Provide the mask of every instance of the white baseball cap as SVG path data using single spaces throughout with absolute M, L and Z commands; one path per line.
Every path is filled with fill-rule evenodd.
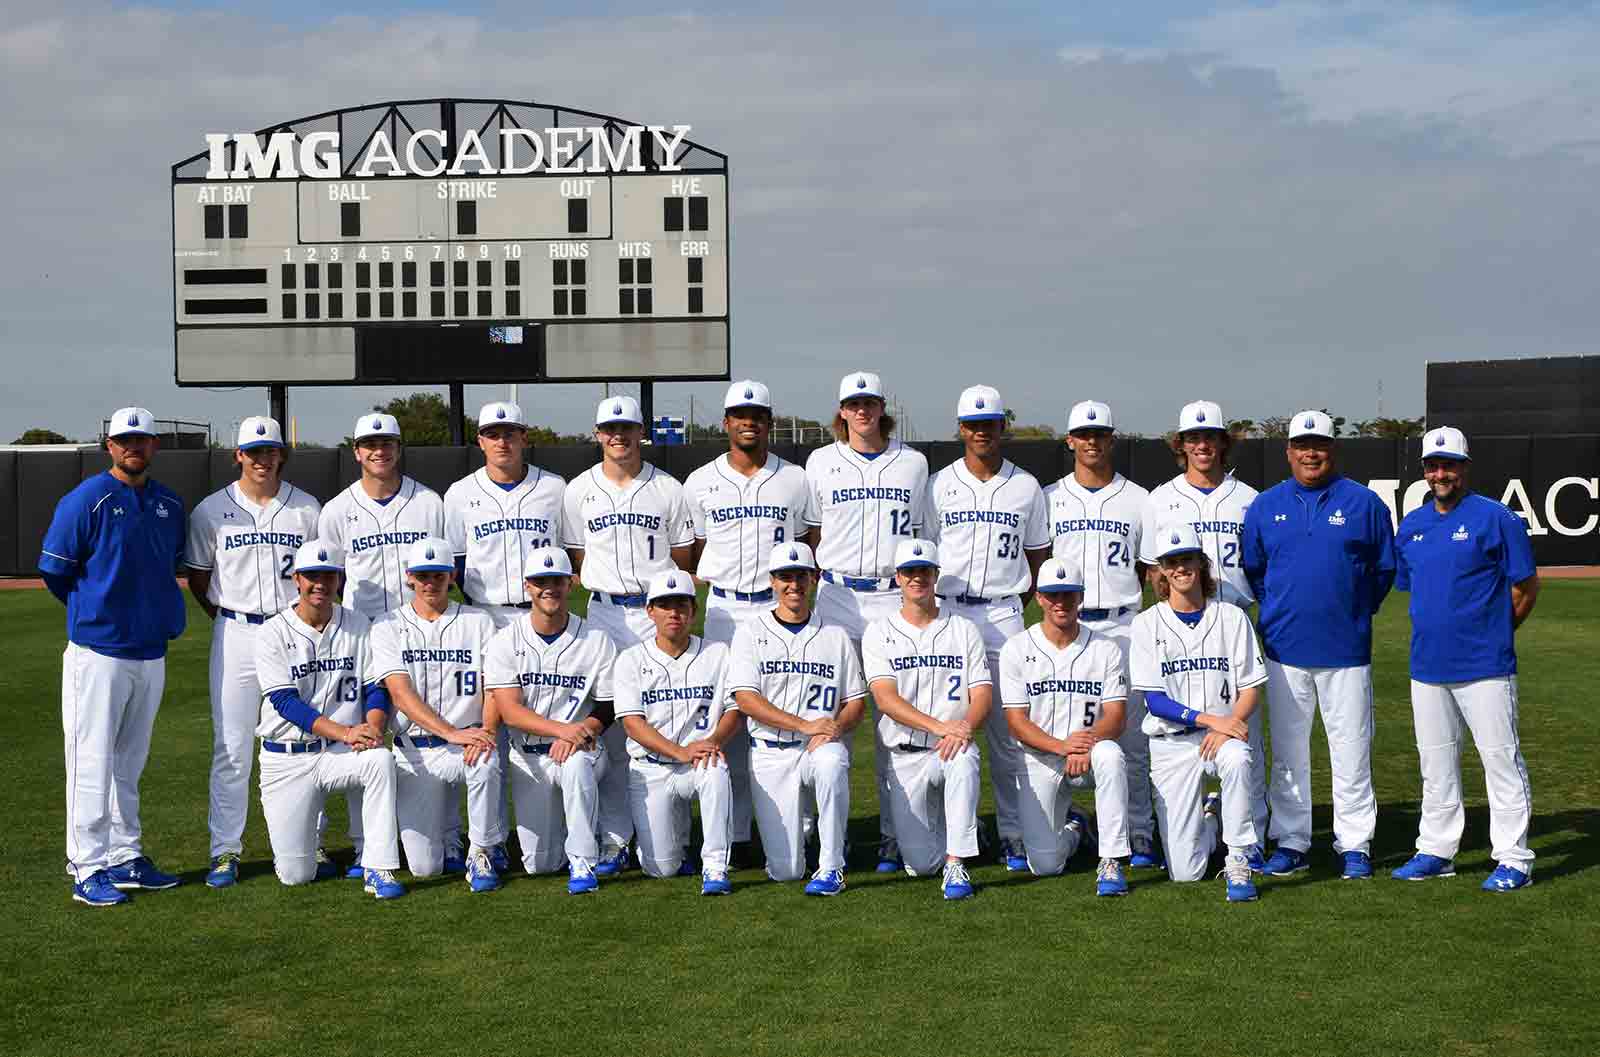
M 295 552 L 293 571 L 299 573 L 322 571 L 344 571 L 344 554 L 341 548 L 334 543 L 318 539 L 312 539 L 301 545 Z
M 520 406 L 512 402 L 497 401 L 484 404 L 478 416 L 478 429 L 483 429 L 494 426 L 511 426 L 526 428 L 527 424 Z
M 1204 553 L 1198 535 L 1192 525 L 1186 522 L 1171 524 L 1161 529 L 1156 535 L 1156 556 L 1158 560 L 1187 553 Z
M 907 539 L 899 542 L 896 547 L 895 556 L 895 566 L 896 570 L 923 567 L 937 567 L 939 563 L 937 547 L 933 542 L 917 539 Z
M 1430 458 L 1444 458 L 1465 461 L 1470 461 L 1468 442 L 1463 432 L 1453 427 L 1442 426 L 1426 432 L 1421 454 L 1423 460 Z
M 613 396 L 602 400 L 597 406 L 595 425 L 599 426 L 616 423 L 630 423 L 643 426 L 642 412 L 637 401 L 629 396 Z
M 107 430 L 107 437 L 131 435 L 154 436 L 154 418 L 150 411 L 144 408 L 135 406 L 118 409 L 111 416 Z
M 1225 431 L 1226 425 L 1219 405 L 1211 401 L 1200 400 L 1186 404 L 1181 410 L 1178 428 L 1179 433 L 1210 429 Z
M 285 448 L 279 423 L 270 417 L 258 416 L 250 416 L 241 421 L 238 432 L 236 448 L 240 450 L 249 450 L 266 447 Z
M 687 573 L 675 567 L 665 572 L 659 573 L 650 579 L 646 600 L 653 602 L 659 599 L 674 597 L 683 597 L 694 598 L 696 594 L 692 577 Z
M 794 569 L 815 570 L 815 560 L 811 548 L 803 542 L 792 541 L 774 545 L 769 558 L 769 571 L 773 573 Z
M 572 576 L 573 572 L 570 557 L 564 549 L 556 547 L 542 547 L 531 550 L 524 562 L 523 575 L 525 579 L 559 576 Z
M 401 439 L 401 429 L 395 416 L 378 412 L 364 415 L 357 420 L 351 435 L 356 442 L 371 437 L 391 437 L 397 440 Z
M 883 388 L 879 375 L 871 372 L 856 372 L 845 376 L 841 381 L 839 388 L 839 403 L 853 398 L 868 397 L 883 399 Z
M 1044 593 L 1084 591 L 1084 578 L 1080 567 L 1076 562 L 1054 557 L 1045 560 L 1041 565 L 1036 579 L 1035 592 Z
M 970 386 L 962 392 L 958 401 L 957 418 L 960 422 L 992 420 L 1005 420 L 1006 414 L 1000 393 L 992 387 L 982 385 Z
M 419 540 L 410 545 L 406 553 L 406 571 L 411 572 L 452 572 L 454 568 L 454 556 L 452 546 L 442 538 L 429 536 Z
M 1291 420 L 1288 435 L 1289 440 L 1308 436 L 1334 439 L 1332 418 L 1324 412 L 1316 410 L 1303 410 L 1295 413 Z
M 755 407 L 764 408 L 770 411 L 772 407 L 770 392 L 767 386 L 751 379 L 732 383 L 725 394 L 724 409 L 729 410 L 741 407 Z
M 1111 409 L 1106 403 L 1092 400 L 1084 400 L 1074 405 L 1068 416 L 1068 432 L 1095 429 L 1113 430 L 1115 428 Z

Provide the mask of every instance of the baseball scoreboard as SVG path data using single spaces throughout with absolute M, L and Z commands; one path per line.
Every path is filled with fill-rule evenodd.
M 387 383 L 726 379 L 730 377 L 727 157 L 688 139 L 689 125 L 643 125 L 550 104 L 437 99 L 376 104 L 298 119 L 256 133 L 207 133 L 205 150 L 172 166 L 175 377 L 178 385 L 327 385 Z

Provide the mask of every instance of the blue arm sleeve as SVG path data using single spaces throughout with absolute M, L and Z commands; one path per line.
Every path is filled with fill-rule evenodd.
M 1195 726 L 1194 719 L 1196 712 L 1188 708 L 1166 694 L 1158 691 L 1145 691 L 1145 701 L 1148 711 L 1164 719 L 1191 727 Z
M 387 714 L 392 714 L 392 701 L 387 691 L 380 683 L 368 683 L 363 686 L 364 696 L 364 711 L 380 710 Z
M 41 570 L 42 579 L 49 590 L 63 605 L 67 604 L 72 587 L 76 578 L 47 571 Z
M 293 689 L 281 689 L 270 693 L 269 698 L 274 708 L 282 718 L 309 734 L 313 733 L 313 724 L 321 715 L 302 699 Z

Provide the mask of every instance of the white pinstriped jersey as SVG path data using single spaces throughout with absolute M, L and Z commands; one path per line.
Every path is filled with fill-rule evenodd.
M 335 605 L 330 621 L 320 632 L 307 625 L 290 606 L 262 624 L 256 643 L 256 670 L 263 697 L 256 736 L 273 741 L 312 741 L 317 737 L 284 719 L 271 704 L 270 695 L 281 689 L 293 690 L 306 704 L 326 718 L 349 727 L 365 721 L 365 686 L 373 682 L 369 638 L 370 622 L 363 614 Z
M 452 484 L 444 496 L 444 536 L 458 557 L 466 558 L 462 589 L 467 598 L 477 605 L 516 605 L 526 600 L 522 570 L 527 552 L 544 546 L 562 546 L 562 502 L 566 482 L 558 475 L 530 466 L 521 482 L 508 490 L 495 483 L 482 468 Z
M 567 723 L 580 721 L 592 713 L 594 701 L 613 699 L 612 671 L 617 652 L 614 642 L 603 630 L 572 614 L 565 629 L 551 642 L 546 643 L 527 617 L 515 620 L 495 633 L 485 652 L 484 681 L 486 691 L 513 686 L 520 691 L 523 705 L 541 717 Z M 555 739 L 513 731 L 528 744 L 549 744 Z
M 346 556 L 346 578 L 342 604 L 375 619 L 411 600 L 412 592 L 406 585 L 405 554 L 411 543 L 428 536 L 442 537 L 444 529 L 443 504 L 437 493 L 408 477 L 402 477 L 399 490 L 383 505 L 371 499 L 357 480 L 330 500 L 319 518 L 318 537 L 339 544 Z
M 1264 684 L 1267 677 L 1254 630 L 1246 613 L 1235 604 L 1209 601 L 1198 624 L 1192 629 L 1175 615 L 1169 603 L 1162 602 L 1138 615 L 1132 624 L 1129 660 L 1130 683 L 1135 690 L 1161 692 L 1193 711 L 1222 715 L 1230 714 L 1239 691 Z M 1152 735 L 1183 731 L 1186 727 L 1150 713 L 1144 719 L 1143 730 Z
M 726 454 L 692 471 L 685 482 L 686 501 L 695 538 L 706 541 L 695 574 L 700 579 L 728 591 L 757 592 L 770 588 L 768 562 L 773 544 L 795 539 L 804 532 L 808 489 L 804 470 L 770 452 L 764 467 L 749 477 L 733 469 Z
M 570 481 L 565 489 L 563 501 L 563 546 L 584 550 L 580 579 L 585 588 L 610 594 L 630 595 L 645 592 L 652 576 L 672 569 L 671 547 L 691 545 L 693 536 L 682 485 L 674 477 L 646 463 L 638 476 L 625 488 L 618 488 L 606 478 L 599 464 Z
M 989 481 L 979 481 L 960 459 L 938 472 L 930 482 L 926 533 L 939 544 L 940 569 L 937 594 L 947 597 L 965 595 L 998 599 L 1028 591 L 1032 587 L 1030 567 L 1024 552 L 1049 546 L 1050 536 L 1044 494 L 1035 476 L 1006 460 Z
M 482 723 L 484 653 L 496 630 L 493 620 L 484 610 L 452 602 L 443 614 L 431 621 L 418 614 L 410 603 L 374 621 L 370 636 L 374 682 L 398 673 L 407 675 L 419 697 L 453 726 L 460 727 Z M 395 732 L 408 733 L 415 724 L 396 707 L 392 716 Z M 427 733 L 417 726 L 417 734 Z
M 866 695 L 867 691 L 856 650 L 843 627 L 819 624 L 814 614 L 804 627 L 794 632 L 777 622 L 771 610 L 740 624 L 735 632 L 725 679 L 730 708 L 739 708 L 733 697 L 740 690 L 753 690 L 776 708 L 808 720 L 835 716 L 841 706 Z M 775 728 L 747 719 L 747 728 L 752 738 L 788 744 L 806 741 L 805 735 Z
M 1208 494 L 1190 485 L 1181 474 L 1150 492 L 1144 513 L 1139 561 L 1154 565 L 1159 548 L 1158 531 L 1174 522 L 1188 522 L 1194 527 L 1203 548 L 1212 561 L 1222 601 L 1245 605 L 1254 602 L 1253 592 L 1242 567 L 1241 540 L 1245 512 L 1258 495 L 1257 490 L 1229 474 L 1220 485 Z
M 1126 606 L 1140 607 L 1143 588 L 1136 563 L 1149 560 L 1141 557 L 1143 521 L 1149 493 L 1141 486 L 1116 473 L 1110 483 L 1093 491 L 1080 484 L 1070 473 L 1046 490 L 1053 541 L 1053 557 L 1080 563 L 1084 578 L 1083 608 L 1110 609 Z
M 810 489 L 806 522 L 821 527 L 821 538 L 816 555 L 820 568 L 839 574 L 862 577 L 892 577 L 896 543 L 919 533 L 925 512 L 928 471 L 926 456 L 893 440 L 881 454 L 869 459 L 840 442 L 812 451 L 804 468 Z
M 190 515 L 185 561 L 190 568 L 213 572 L 206 598 L 214 605 L 240 613 L 272 615 L 298 600 L 291 569 L 295 549 L 316 535 L 320 504 L 303 490 L 283 481 L 276 496 L 264 506 L 258 506 L 241 493 L 236 481 L 205 498 Z
M 964 719 L 970 706 L 970 689 L 992 684 L 983 638 L 974 623 L 958 615 L 939 615 L 925 628 L 916 628 L 898 614 L 870 623 L 862 639 L 862 666 L 868 687 L 880 680 L 893 680 L 897 694 L 916 709 L 942 722 Z M 884 716 L 880 726 L 886 745 L 932 747 L 940 740 L 930 733 L 905 726 Z
M 707 642 L 692 635 L 687 648 L 677 659 L 665 654 L 653 640 L 632 645 L 618 656 L 613 672 L 616 716 L 619 722 L 625 715 L 639 715 L 667 739 L 680 745 L 709 736 L 724 711 L 724 678 L 729 649 L 725 643 Z M 631 757 L 641 759 L 650 754 L 630 737 L 627 747 Z
M 1005 708 L 1027 709 L 1028 717 L 1052 738 L 1064 739 L 1074 733 L 1091 728 L 1100 718 L 1105 701 L 1127 701 L 1127 686 L 1121 651 L 1113 640 L 1080 625 L 1077 639 L 1060 650 L 1049 642 L 1039 624 L 1009 638 L 1000 651 L 999 694 Z

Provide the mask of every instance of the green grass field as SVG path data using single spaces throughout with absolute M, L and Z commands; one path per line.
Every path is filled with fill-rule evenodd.
M 700 899 L 697 879 L 650 881 L 633 871 L 586 899 L 568 898 L 561 878 L 514 875 L 499 893 L 472 897 L 459 877 L 414 883 L 406 899 L 378 905 L 353 882 L 331 881 L 291 890 L 275 882 L 258 804 L 252 806 L 243 883 L 220 893 L 204 888 L 210 719 L 206 696 L 208 630 L 198 612 L 168 659 L 168 687 L 143 785 L 145 847 L 162 867 L 183 872 L 184 886 L 98 911 L 72 903 L 63 871 L 63 761 L 58 701 L 63 611 L 44 591 L 0 592 L 0 613 L 14 652 L 0 673 L 0 696 L 12 717 L 0 751 L 4 813 L 0 876 L 8 903 L 0 952 L 0 1054 L 443 1054 L 459 1052 L 828 1054 L 885 1053 L 1304 1054 L 1594 1054 L 1600 1051 L 1595 947 L 1600 944 L 1600 743 L 1593 702 L 1600 582 L 1549 582 L 1520 640 L 1522 737 L 1535 792 L 1536 885 L 1512 896 L 1479 892 L 1490 865 L 1482 775 L 1470 746 L 1464 768 L 1470 815 L 1457 878 L 1423 884 L 1341 882 L 1331 858 L 1325 745 L 1315 733 L 1318 801 L 1314 872 L 1264 884 L 1259 903 L 1227 906 L 1220 880 L 1180 886 L 1140 873 L 1129 899 L 1094 898 L 1091 863 L 1075 862 L 1064 877 L 1037 881 L 982 863 L 977 899 L 945 905 L 935 881 L 875 876 L 868 859 L 877 828 L 868 751 L 857 753 L 852 818 L 856 862 L 842 897 L 816 901 L 751 869 L 737 874 L 732 898 Z M 1381 809 L 1374 859 L 1384 873 L 1411 853 L 1420 788 L 1406 687 L 1404 595 L 1394 597 L 1379 620 L 1375 770 Z

